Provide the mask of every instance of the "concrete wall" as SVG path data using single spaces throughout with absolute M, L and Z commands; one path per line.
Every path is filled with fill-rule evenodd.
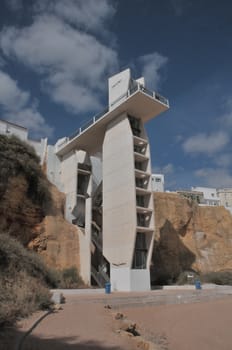
M 110 109 L 114 108 L 122 102 L 121 97 L 125 96 L 124 97 L 124 99 L 126 98 L 125 94 L 126 95 L 129 88 L 129 84 L 131 75 L 130 73 L 130 69 L 127 69 L 109 78 L 108 83 L 109 89 L 108 87 L 109 99 L 109 107 Z
M 92 167 L 92 171 L 93 179 L 92 177 L 93 186 L 92 191 L 94 192 L 102 180 L 103 175 L 102 172 L 102 153 L 98 152 L 90 157 Z
M 54 184 L 61 192 L 64 192 L 64 184 L 62 183 L 61 176 L 61 160 L 56 156 L 55 151 L 55 146 L 48 145 L 47 150 L 47 162 L 46 166 L 47 172 L 47 176 L 50 182 Z
M 46 160 L 47 144 L 47 138 L 45 138 L 38 141 L 37 141 L 29 139 L 27 141 L 35 150 L 36 154 L 40 157 L 40 164 L 43 165 Z
M 127 267 L 131 267 L 135 242 L 136 224 L 136 205 L 135 182 L 134 167 L 133 144 L 133 138 L 129 122 L 126 114 L 120 116 L 108 126 L 105 135 L 103 146 L 103 254 L 112 265 Z
M 149 269 L 143 270 L 136 270 L 125 267 L 118 268 L 112 266 L 111 269 L 111 282 L 112 290 L 115 291 L 146 291 L 150 290 L 150 273 Z

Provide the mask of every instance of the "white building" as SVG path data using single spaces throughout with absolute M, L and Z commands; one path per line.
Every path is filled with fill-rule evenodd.
M 193 191 L 202 192 L 203 194 L 203 202 L 199 204 L 202 204 L 212 206 L 216 206 L 220 205 L 220 200 L 218 195 L 217 190 L 216 188 L 202 187 L 191 187 L 192 192 Z
M 220 204 L 224 206 L 232 213 L 232 188 L 225 188 L 223 189 L 218 189 L 217 192 L 218 196 L 220 200 Z
M 152 174 L 152 188 L 153 192 L 164 192 L 164 175 L 162 174 Z
M 94 283 L 102 286 L 110 279 L 113 291 L 150 290 L 150 265 L 153 247 L 154 233 L 154 215 L 150 152 L 149 141 L 144 127 L 145 123 L 169 108 L 168 100 L 160 95 L 147 89 L 143 78 L 132 80 L 130 69 L 126 70 L 109 78 L 108 86 L 109 98 L 109 105 L 104 112 L 95 116 L 85 125 L 76 131 L 72 136 L 62 138 L 53 146 L 46 146 L 47 177 L 66 195 L 66 204 L 65 215 L 67 220 L 82 229 L 79 236 L 80 246 L 81 275 L 85 282 L 90 284 Z

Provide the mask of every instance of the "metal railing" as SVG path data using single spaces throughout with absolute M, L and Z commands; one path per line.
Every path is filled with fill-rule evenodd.
M 102 238 L 99 234 L 98 236 L 98 233 L 92 230 L 92 233 L 91 238 L 93 242 L 96 246 L 101 253 L 102 251 Z
M 110 280 L 107 274 L 102 271 L 100 272 L 96 270 L 92 265 L 91 267 L 91 274 L 93 278 L 94 278 L 96 282 L 99 286 L 100 287 L 104 287 L 106 282 L 110 282 Z
M 122 99 L 127 98 L 133 94 L 138 91 L 140 91 L 149 96 L 169 107 L 169 103 L 167 99 L 161 95 L 146 88 L 142 85 L 138 83 L 137 85 L 127 91 L 127 93 L 123 94 L 113 102 L 110 106 L 111 107 L 112 107 L 117 103 L 122 100 Z M 101 112 L 97 114 L 89 120 L 79 128 L 72 134 L 67 138 L 67 142 L 73 139 L 77 136 L 84 132 L 87 129 L 94 124 L 100 119 L 108 112 L 109 112 L 109 107 L 107 107 Z M 66 144 L 65 143 L 61 143 L 63 144 L 58 145 L 58 149 L 59 149 Z

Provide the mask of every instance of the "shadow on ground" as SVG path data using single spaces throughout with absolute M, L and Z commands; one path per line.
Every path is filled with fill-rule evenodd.
M 16 346 L 19 344 L 21 338 L 23 337 L 24 333 L 17 330 L 13 330 L 8 330 L 4 332 L 2 330 L 0 333 L 0 349 L 3 350 L 107 350 L 124 350 L 117 346 L 106 347 L 102 344 L 98 342 L 92 341 L 82 342 L 78 343 L 78 337 L 63 337 L 56 339 L 50 338 L 52 339 L 44 339 L 37 337 L 33 335 L 27 337 L 21 347 Z

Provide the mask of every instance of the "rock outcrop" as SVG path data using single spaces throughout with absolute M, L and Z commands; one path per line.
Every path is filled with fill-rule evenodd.
M 46 216 L 41 223 L 36 226 L 37 236 L 29 244 L 29 248 L 32 249 L 42 256 L 47 265 L 53 268 L 61 270 L 62 269 L 75 266 L 79 270 L 80 266 L 79 245 L 79 234 L 83 233 L 75 226 L 67 222 L 64 218 L 64 211 L 65 195 L 57 190 L 55 186 L 51 185 L 50 188 L 53 205 L 48 216 Z
M 223 207 L 205 207 L 199 206 L 194 202 L 173 193 L 154 193 L 155 219 L 155 224 L 156 228 L 151 271 L 151 276 L 153 283 L 160 283 L 170 281 L 174 281 L 181 272 L 193 270 L 197 272 L 221 271 L 232 269 L 232 215 Z
M 18 175 L 10 178 L 7 183 L 5 189 L 3 196 L 0 197 L 0 231 L 9 233 L 12 236 L 16 237 L 22 244 L 26 245 L 32 238 L 36 237 L 37 233 L 35 227 L 43 218 L 43 214 L 42 210 L 40 206 L 33 203 L 33 202 L 28 196 L 28 183 L 24 175 Z

